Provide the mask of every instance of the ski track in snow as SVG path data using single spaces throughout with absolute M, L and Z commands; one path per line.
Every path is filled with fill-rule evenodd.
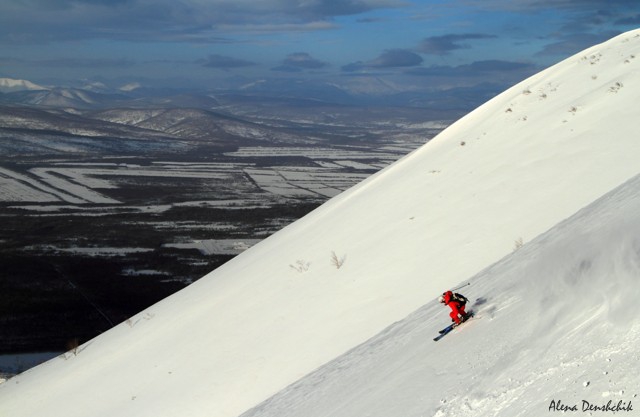
M 475 416 L 538 416 L 546 413 L 552 400 L 582 407 L 582 399 L 601 406 L 610 400 L 630 402 L 640 393 L 637 383 L 640 335 L 639 313 L 630 309 L 640 295 L 640 219 L 633 214 L 640 212 L 640 175 L 471 279 L 471 286 L 459 290 L 470 297 L 475 317 L 437 342 L 431 340 L 448 320 L 448 310 L 433 300 L 403 320 L 394 324 L 373 338 L 317 370 L 246 413 L 242 417 L 404 416 L 470 417 Z

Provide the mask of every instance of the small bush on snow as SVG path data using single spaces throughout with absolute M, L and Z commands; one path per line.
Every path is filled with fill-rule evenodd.
M 346 255 L 342 256 L 343 257 L 338 257 L 335 252 L 332 251 L 331 262 L 333 266 L 334 266 L 338 269 L 340 269 L 346 260 Z

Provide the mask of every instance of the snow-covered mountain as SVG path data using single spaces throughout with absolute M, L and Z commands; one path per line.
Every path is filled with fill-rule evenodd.
M 542 416 L 551 410 L 562 411 L 562 406 L 573 407 L 582 415 L 583 407 L 624 407 L 620 415 L 638 415 L 640 387 L 638 373 L 640 326 L 637 313 L 629 309 L 640 296 L 640 179 L 638 175 L 497 263 L 472 277 L 461 291 L 474 299 L 475 317 L 436 343 L 430 341 L 445 324 L 446 310 L 433 300 L 365 343 L 334 360 L 245 413 L 241 417 L 346 417 L 359 416 L 382 417 L 394 416 L 413 417 Z M 607 415 L 611 412 L 599 412 L 590 415 Z M 623 412 L 630 406 L 635 412 Z
M 38 85 L 27 80 L 14 79 L 10 78 L 0 78 L 0 93 L 4 93 L 20 91 L 30 91 L 45 90 L 49 90 L 49 88 Z
M 540 415 L 561 404 L 568 406 L 636 401 L 639 381 L 637 348 L 640 330 L 632 304 L 640 292 L 639 147 L 636 128 L 640 93 L 640 29 L 584 51 L 516 85 L 456 122 L 425 146 L 329 202 L 188 287 L 79 348 L 0 385 L 0 415 L 25 416 L 250 416 L 318 415 L 371 416 L 449 416 Z M 431 339 L 448 321 L 447 311 L 434 300 L 443 290 L 465 282 L 473 283 L 462 291 L 475 301 L 476 318 L 435 344 Z
M 118 88 L 121 91 L 128 92 L 133 91 L 142 87 L 143 86 L 139 83 L 137 82 L 133 82 L 124 85 Z
M 220 113 L 190 108 L 183 109 L 179 108 L 164 109 L 160 108 L 150 109 L 111 109 L 93 113 L 91 118 L 124 125 L 128 125 L 169 134 L 184 138 L 211 140 L 211 138 L 234 138 L 239 142 L 243 140 L 257 140 L 269 143 L 315 143 L 312 139 L 280 129 L 276 129 Z
M 56 108 L 89 108 L 103 100 L 103 96 L 99 94 L 87 90 L 71 88 L 55 88 L 47 91 L 38 92 L 35 94 L 31 94 L 25 102 L 32 105 Z
M 24 132 L 29 131 L 31 136 L 36 137 L 40 131 L 47 134 L 58 133 L 62 135 L 70 135 L 92 137 L 111 137 L 115 138 L 148 140 L 152 139 L 173 137 L 168 133 L 149 129 L 144 129 L 119 123 L 113 123 L 109 121 L 86 117 L 76 114 L 53 109 L 43 109 L 24 107 L 14 107 L 0 106 L 0 132 L 5 130 Z

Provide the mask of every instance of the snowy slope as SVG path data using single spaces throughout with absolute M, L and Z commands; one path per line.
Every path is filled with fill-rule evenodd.
M 343 194 L 182 291 L 65 356 L 48 362 L 0 386 L 0 415 L 20 416 L 237 416 L 420 308 L 448 287 L 467 279 L 510 253 L 519 239 L 528 242 L 639 173 L 640 148 L 636 125 L 640 89 L 640 31 L 632 31 L 583 52 L 511 88 L 450 127 L 424 147 Z M 513 366 L 526 368 L 527 361 L 517 360 L 520 351 L 506 338 L 494 346 L 489 336 L 481 345 L 496 357 L 509 353 Z M 459 336 L 486 328 L 490 322 L 486 316 L 461 331 Z M 540 307 L 545 315 L 562 305 L 556 296 Z M 439 326 L 440 318 L 422 321 L 430 336 Z M 488 297 L 491 286 L 474 285 L 475 297 Z M 478 367 L 474 376 L 493 381 L 489 362 L 485 371 Z M 443 357 L 424 358 L 437 373 Z M 553 316 L 542 316 L 538 324 L 545 329 L 554 323 Z M 340 269 L 331 263 L 332 252 L 345 260 Z M 425 316 L 443 313 L 429 303 Z M 389 367 L 386 378 L 402 378 Z M 477 401 L 481 401 L 483 387 L 477 386 Z M 488 389 L 500 389 L 498 378 Z
M 431 341 L 448 318 L 448 310 L 434 300 L 365 343 L 317 370 L 241 417 L 331 417 L 447 416 L 451 417 L 512 416 L 540 416 L 548 413 L 552 401 L 583 410 L 583 400 L 594 406 L 631 404 L 635 411 L 624 415 L 640 415 L 640 313 L 635 306 L 640 295 L 640 180 L 639 175 L 469 280 L 471 285 L 462 290 L 472 301 L 475 317 L 436 343 Z

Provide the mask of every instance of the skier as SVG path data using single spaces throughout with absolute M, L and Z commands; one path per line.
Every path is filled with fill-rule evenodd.
M 454 293 L 449 290 L 444 293 L 439 298 L 440 303 L 447 305 L 452 309 L 450 316 L 455 324 L 453 325 L 455 326 L 459 325 L 467 319 L 467 314 L 465 311 L 465 306 L 467 302 L 467 298 L 462 295 L 458 293 Z

